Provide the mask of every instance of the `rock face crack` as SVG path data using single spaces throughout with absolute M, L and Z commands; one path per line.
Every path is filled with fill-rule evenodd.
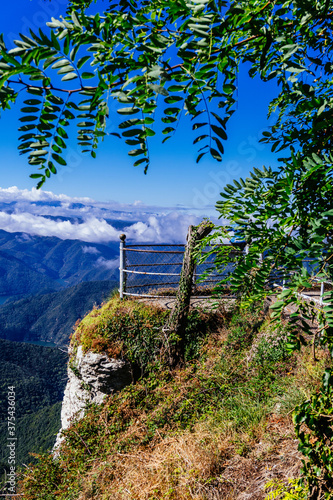
M 123 360 L 110 358 L 104 353 L 97 353 L 89 352 L 84 354 L 80 345 L 75 355 L 71 360 L 68 366 L 68 381 L 65 390 L 61 413 L 61 429 L 56 437 L 55 449 L 59 446 L 63 439 L 61 432 L 69 427 L 73 417 L 80 418 L 84 415 L 84 411 L 87 405 L 92 403 L 101 404 L 105 396 L 120 390 L 131 383 L 132 380 L 130 367 L 129 363 Z
M 102 354 L 89 352 L 84 356 L 81 355 L 82 348 L 80 354 L 78 351 L 78 363 L 77 368 L 79 369 L 83 382 L 89 385 L 97 393 L 109 394 L 115 391 L 120 390 L 131 381 L 128 364 L 122 360 L 110 359 L 106 354 Z

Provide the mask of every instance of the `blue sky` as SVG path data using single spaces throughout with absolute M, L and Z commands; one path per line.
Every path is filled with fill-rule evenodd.
M 150 144 L 151 164 L 148 174 L 144 176 L 142 168 L 132 166 L 132 160 L 127 155 L 127 146 L 117 139 L 107 137 L 98 150 L 96 159 L 82 156 L 73 140 L 69 147 L 68 167 L 59 168 L 59 174 L 46 183 L 45 189 L 56 194 L 64 194 L 74 197 L 87 197 L 104 202 L 112 200 L 121 203 L 131 204 L 139 200 L 144 204 L 166 207 L 185 207 L 191 212 L 204 215 L 211 215 L 213 207 L 223 186 L 234 178 L 246 177 L 251 168 L 264 165 L 276 166 L 277 162 L 269 147 L 258 142 L 262 132 L 268 126 L 267 115 L 267 105 L 276 93 L 276 86 L 271 82 L 265 84 L 247 77 L 245 69 L 242 69 L 238 82 L 238 101 L 237 110 L 228 126 L 228 140 L 225 145 L 225 153 L 222 164 L 205 157 L 197 166 L 195 162 L 196 148 L 192 143 L 194 138 L 187 123 L 181 123 L 174 138 L 162 145 L 160 140 L 155 138 Z M 0 30 L 4 35 L 5 43 L 10 43 L 20 32 L 27 33 L 27 29 L 43 27 L 51 16 L 57 17 L 65 11 L 66 0 L 13 0 L 2 5 L 0 21 Z M 7 188 L 14 185 L 21 189 L 31 189 L 36 183 L 28 177 L 32 171 L 27 162 L 27 158 L 18 154 L 18 106 L 16 110 L 2 112 L 0 122 L 0 153 L 1 157 L 0 188 Z

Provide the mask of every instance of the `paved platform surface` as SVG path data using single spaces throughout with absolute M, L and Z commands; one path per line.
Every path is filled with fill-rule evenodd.
M 216 304 L 220 304 L 222 303 L 226 306 L 233 305 L 235 301 L 235 296 L 225 296 L 219 299 L 214 297 L 191 297 L 190 303 L 191 307 L 197 307 L 208 308 L 210 309 L 216 307 Z M 171 296 L 165 296 L 167 297 L 154 298 L 150 298 L 146 297 L 137 299 L 140 301 L 158 305 L 167 309 L 172 309 L 175 302 L 175 297 Z

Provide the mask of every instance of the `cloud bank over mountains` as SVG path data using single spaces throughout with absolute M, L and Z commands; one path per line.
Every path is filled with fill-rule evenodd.
M 115 202 L 104 203 L 95 201 L 89 198 L 70 197 L 62 194 L 58 195 L 49 191 L 33 190 L 21 190 L 15 186 L 6 189 L 0 188 L 0 228 L 8 232 L 20 232 L 32 235 L 43 236 L 53 236 L 63 239 L 81 240 L 91 243 L 105 243 L 119 241 L 119 233 L 126 233 L 128 240 L 145 243 L 184 243 L 187 231 L 189 225 L 199 223 L 201 218 L 174 207 L 166 208 L 154 206 L 147 206 L 139 201 L 129 204 L 123 204 Z

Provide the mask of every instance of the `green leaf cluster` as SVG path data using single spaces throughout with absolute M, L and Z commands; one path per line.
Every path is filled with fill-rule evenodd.
M 332 404 L 333 400 L 332 379 L 332 370 L 327 369 L 324 374 L 322 388 L 307 401 L 298 407 L 294 413 L 293 417 L 295 425 L 296 434 L 300 441 L 299 449 L 303 453 L 307 460 L 303 460 L 302 472 L 305 477 L 302 484 L 308 488 L 310 493 L 309 498 L 318 498 L 333 499 L 333 482 L 332 475 L 333 459 L 332 440 L 333 436 L 332 417 Z

